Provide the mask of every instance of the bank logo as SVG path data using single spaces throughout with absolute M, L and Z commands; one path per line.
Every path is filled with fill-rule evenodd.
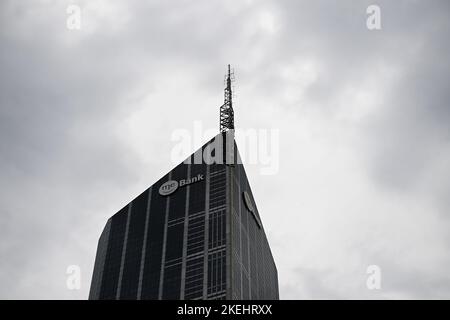
M 179 185 L 177 181 L 173 180 L 169 180 L 160 186 L 159 190 L 159 194 L 163 196 L 166 196 L 171 194 L 177 190 Z
M 245 191 L 243 192 L 244 202 L 247 208 L 250 212 L 254 213 L 254 209 L 252 204 L 251 199 L 247 191 Z
M 245 205 L 248 210 L 249 211 L 250 211 L 256 223 L 259 228 L 262 228 L 262 225 L 260 220 L 252 203 L 251 197 L 247 191 L 245 191 L 242 193 Z
M 159 189 L 159 194 L 163 196 L 165 196 L 169 195 L 173 193 L 180 187 L 186 186 L 195 183 L 199 181 L 203 181 L 204 179 L 204 175 L 202 174 L 198 174 L 197 176 L 190 178 L 186 179 L 182 179 L 179 181 L 174 180 L 170 180 L 161 185 Z

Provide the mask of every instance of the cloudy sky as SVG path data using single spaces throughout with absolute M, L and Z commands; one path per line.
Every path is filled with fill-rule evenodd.
M 19 1 L 0 1 L 0 299 L 87 299 L 98 237 L 108 217 L 171 169 L 183 156 L 174 155 L 173 132 L 193 132 L 196 125 L 215 133 L 218 129 L 218 108 L 223 100 L 223 78 L 228 62 L 235 68 L 235 121 L 238 128 L 279 134 L 279 139 L 270 145 L 280 167 L 272 174 L 264 174 L 262 161 L 245 166 L 279 271 L 280 296 L 284 299 L 379 299 L 450 298 L 450 89 L 449 39 L 450 29 L 450 1 L 438 1 L 263 1 L 218 1 L 214 0 L 150 1 L 127 0 Z M 366 8 L 373 3 L 381 7 L 381 30 L 368 30 Z M 68 290 L 66 268 L 74 264 L 81 267 L 81 290 Z M 75 4 L 81 8 L 81 29 L 67 29 L 68 5 Z M 370 264 L 381 269 L 381 290 L 369 290 L 366 284 Z M 192 152 L 213 135 L 206 136 L 192 145 Z M 238 146 L 246 145 L 244 139 L 237 136 Z

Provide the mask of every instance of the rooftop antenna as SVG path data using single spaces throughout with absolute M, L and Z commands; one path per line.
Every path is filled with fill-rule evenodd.
M 231 82 L 234 81 L 234 70 L 232 73 L 231 68 L 229 63 L 228 66 L 228 73 L 226 77 L 226 86 L 224 92 L 224 104 L 220 108 L 220 132 L 225 132 L 229 130 L 234 130 L 234 113 L 232 105 L 232 93 Z

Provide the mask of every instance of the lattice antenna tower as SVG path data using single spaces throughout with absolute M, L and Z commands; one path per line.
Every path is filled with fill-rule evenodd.
M 234 71 L 232 71 L 230 65 L 228 65 L 228 73 L 226 77 L 226 86 L 224 92 L 224 104 L 220 108 L 220 132 L 225 132 L 234 129 L 234 113 L 232 105 L 232 89 L 231 84 L 234 80 Z

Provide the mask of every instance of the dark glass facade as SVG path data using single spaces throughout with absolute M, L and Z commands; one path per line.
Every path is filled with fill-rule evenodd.
M 251 191 L 243 165 L 237 162 L 238 154 L 234 139 L 230 140 L 236 151 L 231 158 L 229 150 L 213 151 L 212 155 L 223 152 L 229 163 L 197 161 L 213 142 L 227 136 L 221 133 L 188 158 L 190 163 L 183 162 L 132 201 L 109 219 L 99 239 L 89 299 L 279 299 L 277 270 Z M 160 191 L 170 181 L 177 181 L 178 187 L 168 195 L 162 195 Z

